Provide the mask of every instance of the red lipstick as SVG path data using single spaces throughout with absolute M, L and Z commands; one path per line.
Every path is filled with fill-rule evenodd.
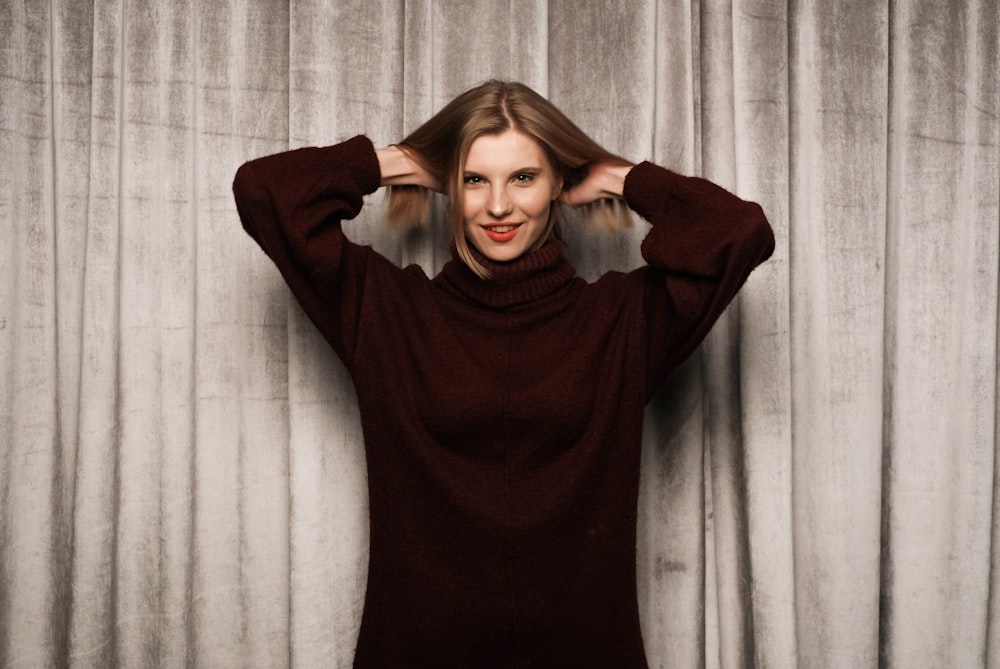
M 481 225 L 489 238 L 496 242 L 505 242 L 509 241 L 515 237 L 521 224 L 510 223 Z

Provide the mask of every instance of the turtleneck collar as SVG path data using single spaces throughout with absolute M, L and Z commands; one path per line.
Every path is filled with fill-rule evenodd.
M 447 291 L 490 308 L 500 309 L 517 306 L 538 300 L 553 294 L 571 282 L 576 274 L 575 269 L 563 255 L 563 242 L 554 239 L 546 243 L 538 251 L 528 253 L 513 261 L 500 263 L 489 260 L 472 247 L 470 249 L 476 260 L 491 274 L 489 279 L 481 279 L 458 257 L 454 244 L 451 245 L 452 259 L 443 267 L 436 280 L 439 286 Z

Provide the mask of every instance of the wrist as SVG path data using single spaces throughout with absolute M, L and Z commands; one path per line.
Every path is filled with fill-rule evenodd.
M 415 171 L 411 160 L 395 145 L 376 149 L 375 153 L 379 163 L 381 184 L 382 186 L 414 184 Z
M 623 198 L 625 180 L 633 165 L 611 165 L 605 168 L 602 189 L 607 198 Z
M 401 186 L 406 185 L 422 187 L 441 192 L 441 186 L 433 176 L 418 162 L 412 158 L 409 152 L 395 145 L 386 147 L 375 150 L 378 159 L 381 173 L 381 186 Z

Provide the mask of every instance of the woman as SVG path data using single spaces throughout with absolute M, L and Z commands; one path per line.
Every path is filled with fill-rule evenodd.
M 252 161 L 240 168 L 233 188 L 243 226 L 277 265 L 302 306 L 344 363 L 354 380 L 365 438 L 370 494 L 370 561 L 365 605 L 354 666 L 358 667 L 645 667 L 635 580 L 636 509 L 644 405 L 676 367 L 695 349 L 752 270 L 773 251 L 774 237 L 761 209 L 702 179 L 683 177 L 647 162 L 633 165 L 599 147 L 546 100 L 521 84 L 492 81 L 463 93 L 397 146 L 376 149 L 363 135 L 331 147 L 302 149 Z M 389 215 L 412 222 L 420 218 L 429 188 L 447 194 L 455 229 L 453 259 L 432 279 L 416 266 L 399 269 L 367 247 L 356 246 L 343 235 L 340 222 L 358 215 L 365 196 L 382 186 L 405 187 L 393 191 Z M 648 265 L 630 273 L 609 272 L 590 285 L 578 277 L 563 253 L 558 221 L 562 207 L 594 204 L 614 219 L 613 201 L 621 200 L 653 225 L 641 248 Z

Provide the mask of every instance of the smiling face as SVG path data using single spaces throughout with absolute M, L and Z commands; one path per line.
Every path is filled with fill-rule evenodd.
M 536 248 L 543 234 L 547 231 L 551 204 L 561 191 L 562 181 L 555 173 L 542 147 L 531 137 L 517 130 L 508 130 L 499 134 L 483 135 L 473 140 L 466 158 L 463 176 L 463 219 L 466 238 L 479 252 L 491 260 L 499 262 L 511 261 Z

